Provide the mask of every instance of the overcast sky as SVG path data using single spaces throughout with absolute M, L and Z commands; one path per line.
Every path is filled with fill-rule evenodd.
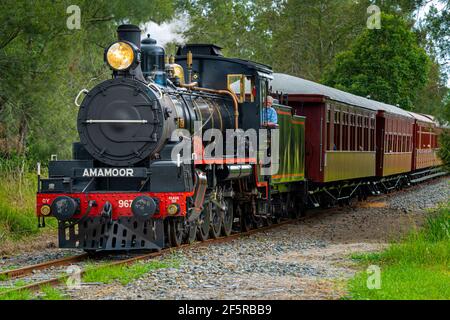
M 417 14 L 418 14 L 417 18 L 420 19 L 424 18 L 426 14 L 430 9 L 433 5 L 439 9 L 440 10 L 444 8 L 446 4 L 437 0 L 433 0 L 429 2 L 423 7 L 424 8 L 419 9 Z

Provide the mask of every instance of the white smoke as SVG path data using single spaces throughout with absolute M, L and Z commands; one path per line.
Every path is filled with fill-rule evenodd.
M 183 36 L 183 32 L 189 28 L 189 19 L 187 15 L 181 15 L 168 22 L 165 22 L 159 25 L 152 21 L 150 21 L 140 26 L 143 31 L 142 38 L 146 38 L 149 33 L 151 38 L 155 39 L 159 45 L 164 46 L 168 43 L 175 42 L 180 44 L 184 44 L 185 40 Z

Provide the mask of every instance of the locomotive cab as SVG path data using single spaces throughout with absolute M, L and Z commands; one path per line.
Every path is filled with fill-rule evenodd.
M 209 88 L 219 90 L 225 89 L 234 92 L 239 100 L 239 128 L 244 130 L 253 129 L 257 130 L 262 127 L 263 123 L 262 113 L 266 98 L 269 93 L 269 82 L 273 79 L 271 67 L 266 65 L 240 59 L 224 57 L 220 47 L 210 44 L 189 44 L 178 48 L 175 60 L 185 71 L 185 82 L 188 83 L 194 81 L 201 87 Z M 189 53 L 192 53 L 192 65 L 190 65 L 188 59 Z

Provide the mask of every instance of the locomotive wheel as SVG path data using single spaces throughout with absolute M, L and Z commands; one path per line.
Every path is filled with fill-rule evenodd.
M 297 219 L 301 218 L 303 214 L 303 211 L 301 206 L 300 203 L 296 209 L 295 208 L 294 214 L 295 214 L 294 218 Z
M 268 216 L 264 218 L 263 217 L 264 226 L 271 226 L 273 223 L 273 219 L 272 215 L 270 215 Z
M 357 203 L 358 202 L 356 197 L 350 197 L 347 201 L 347 205 L 351 207 L 354 207 Z
M 184 242 L 188 244 L 191 244 L 195 242 L 197 231 L 197 224 L 193 223 L 192 223 L 190 225 L 185 228 L 188 230 L 186 230 Z
M 258 217 L 253 217 L 253 228 L 257 229 L 263 227 L 264 225 L 264 218 Z
M 271 216 L 268 217 L 268 219 L 271 219 L 271 224 L 277 224 L 281 222 L 281 216 L 279 212 L 277 212 L 275 207 L 273 206 L 271 209 L 272 213 Z
M 281 217 L 280 213 L 275 213 L 272 217 L 272 222 L 275 224 L 279 224 L 281 221 Z
M 210 237 L 216 239 L 220 236 L 222 224 L 222 213 L 218 206 L 214 204 L 211 204 L 211 212 L 210 233 Z
M 84 249 L 83 251 L 88 254 L 89 257 L 95 257 L 98 252 L 96 251 L 98 250 L 92 249 Z
M 183 240 L 184 229 L 182 221 L 179 219 L 170 219 L 168 223 L 168 228 L 169 242 L 172 247 L 177 247 L 181 245 Z
M 290 194 L 288 194 L 287 200 L 287 204 L 288 216 L 293 219 L 296 219 L 300 217 L 301 215 L 301 211 L 299 207 L 295 205 L 297 204 L 296 203 L 292 195 Z
M 241 232 L 241 224 L 240 219 L 242 210 L 241 209 L 237 203 L 234 203 L 233 211 L 234 211 L 233 223 L 232 232 L 238 233 Z
M 226 200 L 226 204 L 227 210 L 223 213 L 222 230 L 222 235 L 227 236 L 231 234 L 233 225 L 234 215 L 233 201 L 232 199 L 228 199 Z
M 303 204 L 299 201 L 294 201 L 294 206 L 292 214 L 294 219 L 298 219 L 302 217 L 303 214 L 305 209 L 304 208 Z
M 239 215 L 241 231 L 243 232 L 247 232 L 252 229 L 252 226 L 253 222 L 251 216 L 244 211 L 242 210 L 240 210 L 240 217 Z
M 211 216 L 210 208 L 211 204 L 209 202 L 200 215 L 199 219 L 199 223 L 197 229 L 197 240 L 201 241 L 205 241 L 208 239 L 209 235 L 210 224 Z

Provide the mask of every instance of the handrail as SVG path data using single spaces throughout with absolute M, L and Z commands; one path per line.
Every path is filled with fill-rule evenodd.
M 232 92 L 228 90 L 221 90 L 211 89 L 207 88 L 197 87 L 197 82 L 192 82 L 194 83 L 185 84 L 181 84 L 180 86 L 191 90 L 204 92 L 218 94 L 223 95 L 227 95 L 231 97 L 233 101 L 234 113 L 234 121 L 235 129 L 239 129 L 239 118 L 238 103 L 238 99 L 235 93 Z

